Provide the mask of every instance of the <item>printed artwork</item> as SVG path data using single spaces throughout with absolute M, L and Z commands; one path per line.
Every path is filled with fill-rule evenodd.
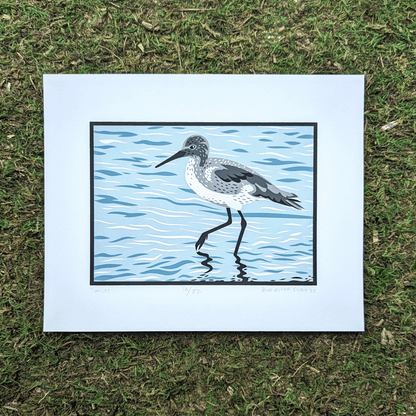
M 316 167 L 317 123 L 218 123 L 165 123 L 113 123 L 91 122 L 91 270 L 90 283 L 94 285 L 105 284 L 255 284 L 316 285 Z

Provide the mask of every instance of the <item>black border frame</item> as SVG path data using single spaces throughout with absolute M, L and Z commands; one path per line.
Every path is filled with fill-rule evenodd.
M 317 231 L 316 227 L 317 221 L 317 148 L 318 122 L 277 122 L 273 123 L 269 122 L 171 122 L 101 122 L 90 122 L 90 224 L 90 286 L 161 286 L 169 286 L 212 285 L 217 286 L 221 285 L 270 286 L 317 286 Z M 257 125 L 266 126 L 312 126 L 314 130 L 314 139 L 313 172 L 314 176 L 313 181 L 313 282 L 260 282 L 256 281 L 244 282 L 212 282 L 208 281 L 170 282 L 119 282 L 100 282 L 94 281 L 94 127 L 99 125 L 116 126 L 155 126 L 159 125 L 166 126 L 253 126 Z

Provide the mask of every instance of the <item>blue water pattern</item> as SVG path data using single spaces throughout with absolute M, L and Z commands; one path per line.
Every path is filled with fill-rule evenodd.
M 313 278 L 313 126 L 199 126 L 101 125 L 94 128 L 94 282 L 184 282 L 184 284 L 200 281 L 215 282 L 240 282 L 243 268 L 246 282 L 311 282 Z M 282 190 L 297 194 L 304 209 L 300 211 L 264 199 L 244 206 L 242 210 L 248 224 L 239 252 L 241 263 L 237 262 L 233 253 L 240 229 L 240 219 L 237 212 L 233 212 L 233 224 L 210 235 L 201 250 L 207 256 L 197 255 L 194 245 L 202 232 L 224 223 L 227 218 L 226 209 L 206 201 L 191 190 L 185 181 L 185 168 L 188 158 L 177 159 L 156 170 L 156 165 L 179 150 L 186 138 L 193 134 L 201 134 L 210 142 L 210 157 L 221 157 L 236 161 L 252 168 Z

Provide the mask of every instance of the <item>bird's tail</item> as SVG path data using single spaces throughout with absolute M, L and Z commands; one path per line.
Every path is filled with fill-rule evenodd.
M 303 208 L 300 204 L 299 205 L 300 201 L 297 196 L 298 195 L 293 194 L 289 194 L 291 195 L 290 197 L 286 197 L 285 202 L 282 203 L 286 205 L 287 205 L 299 210 L 303 210 Z M 275 202 L 277 202 L 276 200 Z
M 304 210 L 300 203 L 301 202 L 296 194 L 283 191 L 271 184 L 268 184 L 267 188 L 265 189 L 258 186 L 253 196 L 258 196 L 269 199 L 274 202 L 294 208 L 300 210 Z

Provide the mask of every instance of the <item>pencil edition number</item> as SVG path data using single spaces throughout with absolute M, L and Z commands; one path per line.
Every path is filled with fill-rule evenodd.
M 197 288 L 187 287 L 183 287 L 183 291 L 185 292 L 185 297 L 188 297 L 190 295 L 197 295 L 202 293 L 202 291 L 201 290 Z

